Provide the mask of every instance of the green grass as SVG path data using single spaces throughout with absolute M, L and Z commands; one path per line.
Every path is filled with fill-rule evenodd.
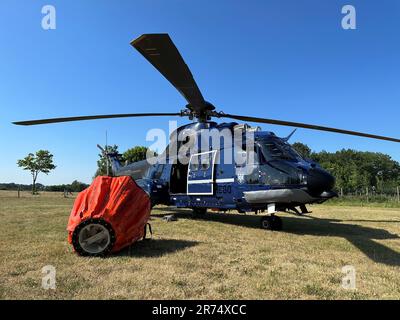
M 395 208 L 400 208 L 400 203 L 397 198 L 397 196 L 379 195 L 369 196 L 368 198 L 365 196 L 354 196 L 348 195 L 350 196 L 342 196 L 338 198 L 334 198 L 325 203 L 325 205 L 349 206 L 372 207 Z
M 259 216 L 250 215 L 210 213 L 200 219 L 194 219 L 189 210 L 180 210 L 163 207 L 155 208 L 151 220 L 154 233 L 153 240 L 135 243 L 130 254 L 128 250 L 106 258 L 83 258 L 75 255 L 67 241 L 66 225 L 73 202 L 73 198 L 63 198 L 62 194 L 43 193 L 38 196 L 31 196 L 24 192 L 21 199 L 16 198 L 16 192 L 1 192 L 0 193 L 0 299 L 7 299 L 232 299 L 400 299 L 400 210 L 396 208 L 386 208 L 328 205 L 311 206 L 312 213 L 307 218 L 282 213 L 284 231 L 272 232 L 259 229 Z M 357 290 L 346 290 L 341 287 L 342 275 L 341 268 L 346 265 L 354 265 L 357 273 Z M 56 291 L 41 289 L 42 268 L 46 265 L 56 266 Z M 162 219 L 163 215 L 172 213 L 179 217 L 177 222 L 167 222 Z

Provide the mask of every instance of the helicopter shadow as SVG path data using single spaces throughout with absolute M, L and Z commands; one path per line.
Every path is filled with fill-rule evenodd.
M 340 237 L 345 238 L 362 252 L 370 259 L 375 262 L 391 266 L 400 266 L 400 253 L 376 241 L 377 240 L 381 240 L 400 239 L 399 235 L 390 232 L 384 229 L 361 226 L 356 224 L 342 223 L 347 220 L 330 219 L 326 219 L 309 216 L 307 220 L 291 218 L 284 218 L 285 224 L 285 232 L 300 235 L 327 236 Z M 368 220 L 368 222 L 373 222 L 373 220 Z M 393 222 L 397 221 L 389 221 Z
M 129 247 L 125 248 L 119 252 L 113 255 L 114 256 L 142 257 L 155 258 L 174 253 L 195 246 L 200 243 L 196 241 L 181 240 L 173 239 L 147 239 L 140 241 L 136 242 Z
M 299 235 L 326 236 L 345 238 L 367 256 L 368 258 L 377 263 L 381 263 L 390 266 L 400 266 L 400 253 L 376 241 L 379 240 L 400 239 L 399 235 L 391 233 L 383 229 L 361 226 L 356 224 L 344 223 L 347 220 L 318 218 L 308 215 L 301 218 L 295 217 L 281 217 L 283 221 L 283 232 Z M 229 213 L 207 213 L 198 218 L 196 215 L 195 219 L 199 219 L 224 223 L 252 228 L 260 229 L 260 216 Z M 195 218 L 190 210 L 180 209 L 169 208 L 161 215 L 156 213 L 155 217 L 161 217 L 165 215 L 172 214 L 179 218 Z M 381 221 L 368 220 L 368 222 L 379 222 Z M 395 223 L 398 221 L 387 221 Z

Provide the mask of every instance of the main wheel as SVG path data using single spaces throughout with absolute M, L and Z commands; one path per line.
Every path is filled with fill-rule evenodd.
M 282 219 L 279 217 L 274 215 L 273 217 L 272 215 L 273 221 L 273 230 L 279 231 L 282 230 L 282 224 L 283 226 Z
M 261 224 L 261 228 L 268 230 L 274 230 L 279 231 L 277 230 L 282 230 L 282 222 L 281 218 L 274 215 L 272 216 L 265 216 L 260 219 Z
M 207 210 L 207 208 L 203 208 L 197 207 L 199 208 L 192 208 L 194 216 L 195 215 L 202 215 L 206 214 Z
M 109 253 L 112 249 L 114 245 L 115 241 L 115 233 L 111 225 L 102 219 L 89 219 L 84 221 L 76 227 L 73 233 L 72 238 L 72 243 L 75 250 L 79 255 L 86 256 L 103 256 Z

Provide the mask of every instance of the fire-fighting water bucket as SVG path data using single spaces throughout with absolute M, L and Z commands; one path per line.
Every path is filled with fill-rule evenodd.
M 116 252 L 138 240 L 144 237 L 148 220 L 150 216 L 151 206 L 151 202 L 149 197 L 146 192 L 141 189 L 131 177 L 125 176 L 118 177 L 98 176 L 88 188 L 78 194 L 68 221 L 68 241 L 73 245 L 74 249 L 78 254 L 88 256 L 101 256 L 111 252 Z

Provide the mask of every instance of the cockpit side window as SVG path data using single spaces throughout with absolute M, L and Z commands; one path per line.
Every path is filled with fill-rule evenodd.
M 275 158 L 281 159 L 284 155 L 282 151 L 276 143 L 272 141 L 268 141 L 270 142 L 266 142 L 263 144 L 263 148 L 265 152 L 265 156 L 268 158 L 273 159 L 277 159 Z
M 265 140 L 258 142 L 262 152 L 264 163 L 275 160 L 301 160 L 302 158 L 287 142 L 280 140 L 277 139 Z

